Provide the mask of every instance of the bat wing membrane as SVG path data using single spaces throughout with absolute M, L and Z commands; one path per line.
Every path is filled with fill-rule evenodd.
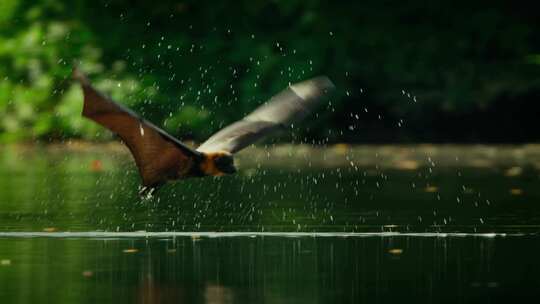
M 210 152 L 225 151 L 231 153 L 235 153 L 264 137 L 280 130 L 285 130 L 292 124 L 301 120 L 316 108 L 321 102 L 324 96 L 330 91 L 334 89 L 332 82 L 325 76 L 320 76 L 291 86 L 276 95 L 241 120 L 234 123 L 224 128 L 213 135 L 196 149 L 203 152 Z
M 74 70 L 74 77 L 80 81 L 84 95 L 83 115 L 107 128 L 118 135 L 127 146 L 133 155 L 143 181 L 143 186 L 153 186 L 158 185 L 173 177 L 184 169 L 188 169 L 195 158 L 200 157 L 200 153 L 186 146 L 178 140 L 138 115 L 129 109 L 113 101 L 96 90 L 80 72 Z

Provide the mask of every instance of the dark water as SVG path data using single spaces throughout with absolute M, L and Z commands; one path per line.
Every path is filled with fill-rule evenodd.
M 519 170 L 500 167 L 484 168 L 421 168 L 414 170 L 384 170 L 348 167 L 292 170 L 273 168 L 243 168 L 241 174 L 233 177 L 187 181 L 165 187 L 153 199 L 142 201 L 136 197 L 137 178 L 129 159 L 122 154 L 91 153 L 4 148 L 0 153 L 0 303 L 388 303 L 393 302 L 430 303 L 495 303 L 538 298 L 540 294 L 540 268 L 539 251 L 540 204 L 539 171 L 523 165 Z
M 447 303 L 495 303 L 540 296 L 540 263 L 538 259 L 538 238 L 524 237 L 485 237 L 475 236 L 451 237 L 387 236 L 353 237 L 217 237 L 189 237 L 123 238 L 90 239 L 64 238 L 9 238 L 1 240 L 0 256 L 11 259 L 11 265 L 0 267 L 2 285 L 0 292 L 3 303 L 356 303 L 360 302 L 375 303 L 405 302 L 418 303 L 442 302 Z

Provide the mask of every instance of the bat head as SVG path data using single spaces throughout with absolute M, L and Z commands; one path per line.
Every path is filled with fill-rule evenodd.
M 234 160 L 231 154 L 227 153 L 223 153 L 222 155 L 217 156 L 214 160 L 215 165 L 218 170 L 226 174 L 232 174 L 236 172 L 237 170 L 235 166 L 234 165 Z
M 219 176 L 227 174 L 234 174 L 237 170 L 234 164 L 234 160 L 232 154 L 225 152 L 215 152 L 213 153 L 206 153 L 205 158 L 201 164 L 201 171 L 205 173 L 206 175 Z

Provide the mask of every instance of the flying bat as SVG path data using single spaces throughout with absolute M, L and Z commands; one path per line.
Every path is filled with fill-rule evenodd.
M 86 76 L 74 68 L 73 77 L 80 82 L 84 95 L 83 116 L 92 120 L 116 133 L 129 149 L 133 156 L 142 180 L 141 194 L 151 194 L 158 188 L 169 181 L 193 177 L 220 176 L 237 172 L 232 155 L 268 135 L 287 128 L 306 117 L 312 110 L 319 106 L 327 93 L 334 89 L 333 83 L 324 75 L 291 85 L 276 95 L 242 119 L 220 130 L 194 150 L 128 108 L 114 101 L 94 88 Z

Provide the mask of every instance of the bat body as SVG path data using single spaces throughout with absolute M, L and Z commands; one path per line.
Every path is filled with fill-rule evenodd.
M 142 179 L 143 192 L 152 191 L 169 181 L 193 177 L 216 176 L 235 173 L 237 169 L 234 165 L 233 154 L 237 152 L 269 134 L 285 129 L 293 123 L 302 119 L 320 104 L 325 94 L 334 88 L 332 83 L 327 77 L 317 77 L 291 86 L 281 92 L 247 116 L 217 132 L 196 149 L 190 148 L 177 139 L 129 109 L 107 97 L 95 89 L 84 75 L 75 68 L 73 75 L 81 84 L 84 96 L 83 116 L 92 120 L 107 128 L 118 135 L 129 149 L 133 156 Z

